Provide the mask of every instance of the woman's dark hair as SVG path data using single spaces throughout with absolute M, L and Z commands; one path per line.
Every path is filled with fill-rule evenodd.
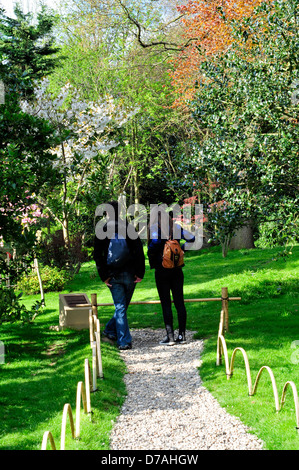
M 150 215 L 150 219 L 147 232 L 148 236 L 148 242 L 151 238 L 151 227 L 157 224 L 158 230 L 160 233 L 161 239 L 167 239 L 172 236 L 173 232 L 173 219 L 170 212 L 166 212 L 163 206 L 157 206 L 157 208 L 152 209 Z

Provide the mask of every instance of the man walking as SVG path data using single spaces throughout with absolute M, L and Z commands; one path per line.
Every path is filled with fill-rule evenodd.
M 111 339 L 116 340 L 119 349 L 123 350 L 132 348 L 132 339 L 129 328 L 127 316 L 127 309 L 131 300 L 136 284 L 142 281 L 145 271 L 145 258 L 141 241 L 134 227 L 126 220 L 120 219 L 120 207 L 118 201 L 113 201 L 107 204 L 107 221 L 101 229 L 100 234 L 96 231 L 96 235 L 94 245 L 94 258 L 100 278 L 109 288 L 111 292 L 115 308 L 114 316 L 107 323 L 104 330 L 104 335 Z

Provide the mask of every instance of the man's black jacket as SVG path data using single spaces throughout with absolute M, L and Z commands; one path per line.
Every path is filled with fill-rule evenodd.
M 112 271 L 107 265 L 107 257 L 110 240 L 108 237 L 102 238 L 101 239 L 95 236 L 94 245 L 94 252 L 93 257 L 95 261 L 100 278 L 103 282 L 115 274 L 122 272 L 129 272 L 138 277 L 143 279 L 145 272 L 145 258 L 142 243 L 139 237 L 132 239 L 128 236 L 128 229 L 127 231 L 126 240 L 131 254 L 129 261 L 120 269 Z M 115 223 L 115 231 L 117 234 L 119 224 Z M 107 229 L 107 224 L 104 225 L 103 231 Z M 130 225 L 130 229 L 136 232 L 134 228 Z

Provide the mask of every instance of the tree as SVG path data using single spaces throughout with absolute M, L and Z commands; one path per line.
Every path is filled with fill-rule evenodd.
M 57 19 L 53 14 L 48 13 L 44 6 L 39 14 L 38 12 L 36 24 L 33 23 L 33 15 L 30 13 L 25 14 L 17 4 L 14 9 L 15 18 L 11 18 L 5 15 L 2 9 L 0 12 L 0 77 L 6 85 L 7 92 L 17 91 L 28 98 L 33 90 L 33 80 L 37 80 L 52 72 L 57 65 L 57 59 L 56 55 L 59 50 L 54 44 L 53 28 Z
M 298 232 L 296 211 L 298 186 L 298 102 L 292 100 L 294 83 L 298 80 L 299 72 L 296 51 L 299 35 L 297 23 L 298 6 L 296 1 L 275 1 L 274 5 L 266 2 L 259 7 L 252 16 L 232 25 L 237 40 L 229 50 L 216 57 L 203 57 L 199 69 L 199 74 L 203 79 L 199 82 L 193 105 L 194 115 L 202 128 L 206 129 L 206 137 L 200 148 L 197 163 L 201 169 L 205 168 L 210 179 L 219 184 L 219 189 L 213 194 L 217 199 L 209 202 L 224 200 L 232 206 L 241 193 L 246 199 L 245 209 L 241 211 L 238 218 L 245 222 L 249 219 L 261 222 L 274 221 L 277 228 L 278 240 L 296 239 Z M 250 54 L 244 54 L 245 49 L 241 41 L 246 42 L 244 31 L 248 32 L 251 41 Z
M 33 27 L 31 15 L 24 15 L 18 6 L 15 11 L 17 19 L 8 18 L 1 10 L 0 23 L 0 79 L 5 83 L 5 95 L 3 104 L 0 104 L 0 144 L 2 184 L 0 190 L 0 204 L 1 208 L 0 221 L 1 236 L 7 241 L 14 240 L 22 237 L 21 217 L 25 207 L 36 201 L 34 197 L 29 202 L 28 195 L 37 194 L 46 181 L 53 180 L 55 176 L 54 172 L 49 170 L 49 163 L 56 157 L 47 152 L 55 143 L 54 131 L 48 123 L 42 119 L 23 113 L 20 108 L 20 96 L 30 97 L 33 89 L 33 82 L 36 77 L 49 73 L 53 69 L 55 62 L 52 56 L 57 49 L 53 49 L 50 45 L 52 40 L 48 39 L 54 24 L 51 17 L 43 11 L 39 14 L 37 24 Z
M 166 41 L 180 44 L 177 22 L 172 22 L 172 17 L 162 15 L 159 2 L 122 2 L 111 0 L 99 3 L 90 0 L 83 2 L 75 2 L 76 8 L 69 7 L 68 13 L 61 24 L 66 38 L 62 54 L 67 57 L 62 66 L 51 79 L 52 86 L 60 88 L 66 78 L 75 86 L 83 99 L 93 99 L 106 93 L 111 94 L 120 105 L 137 108 L 138 112 L 121 129 L 121 137 L 128 145 L 115 147 L 110 154 L 110 179 L 117 193 L 127 192 L 131 203 L 142 199 L 143 203 L 170 198 L 174 199 L 174 194 L 165 194 L 164 187 L 168 187 L 174 176 L 182 147 L 186 150 L 188 146 L 188 139 L 196 134 L 194 127 L 190 128 L 190 113 L 171 108 L 173 100 L 173 90 L 170 82 L 168 58 L 173 51 L 164 48 L 161 43 Z M 140 44 L 140 39 L 152 44 L 150 48 Z M 137 22 L 142 31 L 142 37 L 138 36 Z
M 1 247 L 5 241 L 8 250 L 22 247 L 26 253 L 30 252 L 33 258 L 32 250 L 36 242 L 36 230 L 30 230 L 29 219 L 29 211 L 33 212 L 36 197 L 45 183 L 55 179 L 55 173 L 50 164 L 56 157 L 48 152 L 51 147 L 56 145 L 54 130 L 45 120 L 31 116 L 23 112 L 20 107 L 20 97 L 31 99 L 34 79 L 51 72 L 56 62 L 52 56 L 57 50 L 52 47 L 51 32 L 54 23 L 45 12 L 39 13 L 37 25 L 30 24 L 32 19 L 30 15 L 24 15 L 20 8 L 16 6 L 15 13 L 18 19 L 13 19 L 6 17 L 1 9 L 0 16 L 0 80 L 5 84 L 4 97 L 0 104 L 0 171 L 2 176 L 0 191 L 0 231 Z M 16 295 L 13 287 L 7 287 L 1 284 L 0 288 L 1 316 L 0 321 L 32 320 L 39 307 L 39 302 L 29 311 L 25 306 L 20 304 L 20 295 Z M 12 283 L 22 274 L 22 269 L 16 270 L 14 263 L 6 264 L 6 254 L 1 251 L 0 262 L 0 271 L 2 276 L 9 274 Z M 19 250 L 18 254 L 23 255 Z
M 45 191 L 41 191 L 38 199 L 42 207 L 46 208 L 54 219 L 62 227 L 65 247 L 67 250 L 70 245 L 69 223 L 72 215 L 76 210 L 76 205 L 90 175 L 94 161 L 98 161 L 99 155 L 104 155 L 112 148 L 119 144 L 113 138 L 116 134 L 116 130 L 126 123 L 134 113 L 134 111 L 118 107 L 113 101 L 112 97 L 107 96 L 100 101 L 94 102 L 83 101 L 78 95 L 77 91 L 69 84 L 62 88 L 57 97 L 49 91 L 49 81 L 45 78 L 34 91 L 35 100 L 31 103 L 23 102 L 22 107 L 23 111 L 30 115 L 45 119 L 50 122 L 54 129 L 59 143 L 57 147 L 51 149 L 52 153 L 57 157 L 53 165 L 59 174 L 59 188 L 56 197 Z
M 16 105 L 15 101 L 11 102 L 10 97 L 6 97 L 5 105 L 0 105 L 0 169 L 2 177 L 0 192 L 0 235 L 7 241 L 13 241 L 23 238 L 21 222 L 24 208 L 35 202 L 35 196 L 41 189 L 45 183 L 55 179 L 55 172 L 51 171 L 49 164 L 56 157 L 48 153 L 49 147 L 55 143 L 54 130 L 44 121 L 26 114 Z
M 211 0 L 207 1 L 193 0 L 188 0 L 186 4 L 177 6 L 179 12 L 183 15 L 181 20 L 184 26 L 183 36 L 186 43 L 182 50 L 174 61 L 173 84 L 179 96 L 176 101 L 176 104 L 182 106 L 192 100 L 196 91 L 196 84 L 201 81 L 200 68 L 200 64 L 204 61 L 206 57 L 215 57 L 224 53 L 234 46 L 236 42 L 241 43 L 247 51 L 250 45 L 250 40 L 245 46 L 243 40 L 234 36 L 234 27 L 239 25 L 243 18 L 259 18 L 260 15 L 256 14 L 255 9 L 265 0 L 227 0 L 224 2 L 221 0 Z M 270 4 L 273 0 L 268 0 Z

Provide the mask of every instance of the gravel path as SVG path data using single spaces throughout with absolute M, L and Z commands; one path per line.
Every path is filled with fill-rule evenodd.
M 262 442 L 248 432 L 248 428 L 238 419 L 228 414 L 202 385 L 198 369 L 200 365 L 200 357 L 203 347 L 203 341 L 193 339 L 194 332 L 186 332 L 187 345 L 163 346 L 158 343 L 164 336 L 165 330 L 156 330 L 143 329 L 132 330 L 133 344 L 133 349 L 120 352 L 127 366 L 127 373 L 124 378 L 128 394 L 111 435 L 110 449 L 116 450 L 262 450 Z

